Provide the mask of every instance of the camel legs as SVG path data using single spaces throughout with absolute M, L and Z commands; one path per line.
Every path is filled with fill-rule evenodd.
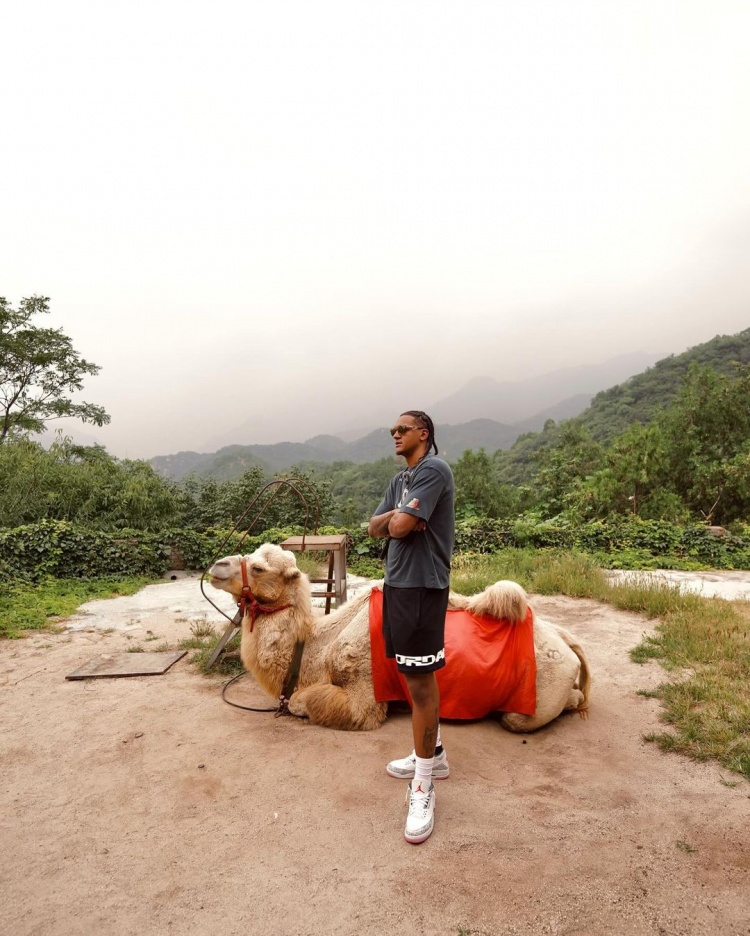
M 318 683 L 295 692 L 290 699 L 289 708 L 293 714 L 309 718 L 313 723 L 326 727 L 343 730 L 369 730 L 378 727 L 386 720 L 387 703 L 377 703 L 372 695 L 371 689 L 368 697 L 366 692 L 352 688 L 346 688 L 328 683 Z
M 550 722 L 564 711 L 579 711 L 580 716 L 585 717 L 586 713 L 584 709 L 579 709 L 584 700 L 584 695 L 578 688 L 571 688 L 565 700 L 559 700 L 553 706 L 549 706 L 549 699 L 545 700 L 546 704 L 542 708 L 538 707 L 536 715 L 524 715 L 516 713 L 504 713 L 499 720 L 508 731 L 522 733 L 534 731 Z

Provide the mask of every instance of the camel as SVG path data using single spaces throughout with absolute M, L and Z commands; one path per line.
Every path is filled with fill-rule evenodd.
M 212 586 L 231 593 L 244 612 L 240 653 L 243 664 L 264 690 L 277 700 L 283 692 L 298 640 L 305 643 L 296 687 L 288 702 L 289 711 L 318 725 L 341 730 L 370 730 L 381 726 L 387 717 L 388 702 L 376 701 L 370 647 L 369 605 L 371 590 L 367 589 L 329 615 L 313 614 L 309 578 L 297 568 L 294 553 L 266 543 L 249 556 L 231 555 L 216 561 L 206 573 Z M 591 674 L 583 651 L 572 634 L 533 615 L 533 648 L 536 661 L 536 709 L 533 715 L 503 711 L 499 722 L 511 732 L 532 732 L 558 717 L 564 711 L 587 715 Z M 449 607 L 514 622 L 527 620 L 527 596 L 519 584 L 501 580 L 471 598 L 451 592 Z M 243 563 L 247 587 L 243 601 Z

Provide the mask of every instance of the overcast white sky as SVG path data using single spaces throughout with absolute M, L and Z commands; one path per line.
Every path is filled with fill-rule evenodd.
M 23 0 L 0 12 L 0 179 L 0 293 L 13 302 L 37 292 L 51 297 L 50 325 L 62 327 L 81 354 L 102 367 L 82 397 L 106 407 L 113 423 L 96 435 L 113 455 L 138 458 L 197 448 L 251 419 L 253 442 L 296 440 L 362 423 L 364 431 L 410 407 L 426 408 L 478 374 L 511 380 L 638 350 L 671 353 L 750 326 L 750 4 L 745 0 L 449 0 L 263 0 L 151 0 L 116 4 L 90 0 Z

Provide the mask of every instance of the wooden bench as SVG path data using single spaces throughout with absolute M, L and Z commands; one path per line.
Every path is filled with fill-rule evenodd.
M 311 578 L 311 584 L 323 584 L 327 587 L 322 591 L 312 592 L 312 597 L 326 597 L 325 613 L 329 614 L 331 610 L 331 602 L 335 599 L 337 609 L 347 600 L 346 559 L 347 538 L 346 534 L 328 536 L 318 535 L 294 536 L 288 538 L 280 544 L 281 548 L 293 551 L 303 551 L 324 552 L 328 553 L 328 574 L 326 578 Z

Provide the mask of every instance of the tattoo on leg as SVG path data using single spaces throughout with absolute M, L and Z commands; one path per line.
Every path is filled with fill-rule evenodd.
M 423 736 L 423 741 L 424 749 L 431 752 L 430 756 L 434 756 L 436 744 L 439 721 L 439 713 L 436 707 L 434 715 L 434 721 L 432 725 L 425 728 Z

